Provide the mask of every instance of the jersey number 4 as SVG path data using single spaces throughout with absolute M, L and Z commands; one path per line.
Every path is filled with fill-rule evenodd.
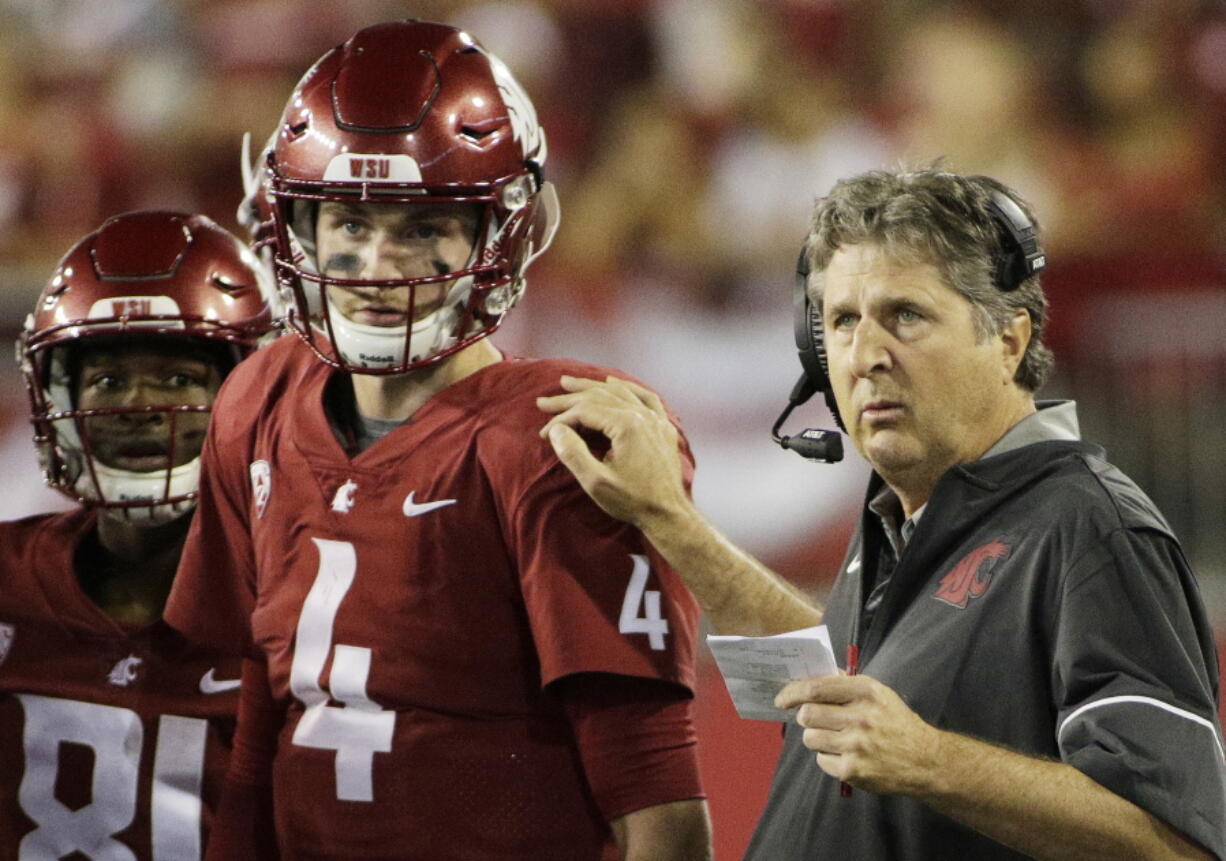
M 332 643 L 334 622 L 341 604 L 356 577 L 356 554 L 352 543 L 312 537 L 319 553 L 319 571 L 305 600 L 297 627 L 290 681 L 291 691 L 306 707 L 292 739 L 299 746 L 336 751 L 335 771 L 338 800 L 373 801 L 373 755 L 391 751 L 396 715 L 370 699 L 366 691 L 371 662 L 371 649 Z M 619 632 L 629 634 L 647 634 L 652 650 L 663 650 L 669 622 L 661 616 L 661 592 L 646 589 L 650 568 L 645 555 L 632 554 L 634 565 L 619 617 Z M 331 651 L 332 663 L 327 691 L 320 682 Z M 341 701 L 345 706 L 329 705 L 330 700 Z
M 372 654 L 369 648 L 332 643 L 335 616 L 356 575 L 356 554 L 352 543 L 312 537 L 320 555 L 318 574 L 305 600 L 298 623 L 290 679 L 291 690 L 306 708 L 295 730 L 292 742 L 301 746 L 335 751 L 337 799 L 351 801 L 373 801 L 373 754 L 391 752 L 396 714 L 371 700 L 366 693 Z M 332 665 L 327 692 L 320 682 L 331 651 Z M 345 706 L 329 705 L 330 700 L 341 701 Z
M 646 590 L 650 569 L 646 556 L 641 554 L 631 554 L 633 569 L 623 600 L 619 621 L 619 632 L 626 634 L 637 633 L 647 634 L 652 650 L 661 650 L 665 648 L 664 635 L 669 632 L 668 621 L 661 616 L 661 594 L 659 590 Z M 640 615 L 639 611 L 640 605 L 644 612 Z
M 137 861 L 133 851 L 113 836 L 130 827 L 136 815 L 144 726 L 138 714 L 125 708 L 26 694 L 16 694 L 25 714 L 23 744 L 26 767 L 17 795 L 22 811 L 38 826 L 23 838 L 17 850 L 19 859 L 57 859 L 69 855 L 109 861 Z M 206 720 L 163 714 L 159 719 L 150 804 L 152 859 L 200 859 L 201 788 L 207 733 Z M 63 744 L 82 745 L 94 753 L 90 803 L 71 809 L 55 796 Z

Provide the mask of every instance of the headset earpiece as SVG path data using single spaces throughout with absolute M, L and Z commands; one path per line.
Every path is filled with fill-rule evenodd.
M 794 334 L 800 362 L 811 389 L 805 399 L 817 392 L 821 392 L 831 413 L 840 429 L 846 431 L 838 411 L 829 377 L 829 368 L 824 342 L 824 329 L 822 316 L 819 309 L 811 303 L 807 289 L 807 283 L 810 272 L 805 248 L 803 246 L 797 262 L 794 292 Z
M 996 287 L 1005 292 L 1016 290 L 1026 279 L 1036 274 L 1045 267 L 1045 254 L 1039 246 L 1035 226 L 1016 202 L 1001 191 L 989 189 L 988 207 L 997 226 L 1000 237 L 1001 250 L 993 271 L 993 280 Z
M 824 346 L 824 335 L 820 311 L 812 306 L 807 291 L 809 269 L 805 249 L 802 248 L 797 263 L 794 291 L 794 337 L 801 364 L 815 391 L 826 391 L 830 388 Z

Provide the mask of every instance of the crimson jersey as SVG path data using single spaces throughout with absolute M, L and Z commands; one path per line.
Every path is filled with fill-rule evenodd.
M 284 338 L 252 357 L 227 378 L 209 430 L 199 505 L 166 617 L 206 643 L 247 640 L 266 656 L 272 697 L 287 709 L 272 777 L 282 851 L 295 857 L 510 858 L 598 858 L 609 832 L 593 802 L 564 712 L 546 687 L 576 673 L 610 673 L 661 680 L 692 689 L 697 606 L 682 584 L 636 530 L 607 516 L 590 501 L 538 433 L 547 418 L 535 408 L 536 396 L 559 393 L 560 374 L 605 377 L 609 370 L 566 361 L 507 359 L 487 367 L 435 395 L 403 424 L 351 459 L 339 445 L 321 404 L 330 372 L 297 338 Z
M 94 513 L 77 510 L 0 524 L 0 858 L 195 859 L 202 857 L 202 846 L 224 777 L 237 704 L 238 662 L 191 646 L 163 622 L 134 631 L 124 629 L 94 604 L 79 587 L 73 565 L 75 549 L 94 526 Z

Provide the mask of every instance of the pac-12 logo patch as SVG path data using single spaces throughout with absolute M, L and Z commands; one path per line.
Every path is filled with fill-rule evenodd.
M 1011 549 L 998 538 L 990 542 L 971 551 L 940 581 L 940 586 L 933 597 L 959 608 L 965 608 L 971 599 L 982 595 L 991 583 L 996 560 L 1007 558 Z
M 0 663 L 4 662 L 11 648 L 15 635 L 15 630 L 14 626 L 10 624 L 0 623 Z
M 257 519 L 263 517 L 269 500 L 271 489 L 271 472 L 269 463 L 264 460 L 257 460 L 250 463 L 249 470 L 256 515 Z

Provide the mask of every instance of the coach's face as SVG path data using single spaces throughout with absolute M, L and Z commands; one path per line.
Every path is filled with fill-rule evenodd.
M 977 459 L 1016 422 L 1034 409 L 1031 396 L 1012 381 L 1030 336 L 1029 318 L 1022 310 L 1000 335 L 978 337 L 972 304 L 944 283 L 932 264 L 900 264 L 889 259 L 878 245 L 845 245 L 834 254 L 825 272 L 822 308 L 831 380 L 842 418 L 857 449 L 900 494 L 909 510 L 923 503 L 939 476 L 952 465 Z

